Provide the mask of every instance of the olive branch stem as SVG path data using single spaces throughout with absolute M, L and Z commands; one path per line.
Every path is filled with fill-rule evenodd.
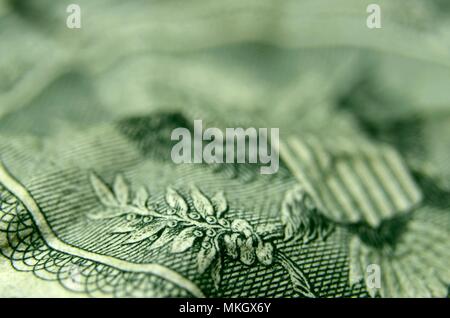
M 221 229 L 226 230 L 226 228 L 219 224 L 211 224 L 204 222 L 200 222 L 183 216 L 166 214 L 162 214 L 150 209 L 144 209 L 134 206 L 127 206 L 128 213 L 134 213 L 139 215 L 148 216 L 181 222 L 185 222 L 189 224 L 194 225 L 198 227 L 204 228 Z

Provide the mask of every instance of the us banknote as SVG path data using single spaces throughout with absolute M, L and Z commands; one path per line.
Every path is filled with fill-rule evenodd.
M 446 1 L 399 0 L 395 1 L 327 0 L 247 1 L 97 1 L 0 0 L 0 297 L 449 297 L 450 277 L 450 9 Z M 194 120 L 224 131 L 230 127 L 279 128 L 279 166 L 274 174 L 260 174 L 261 163 L 176 164 L 171 156 L 174 143 L 170 134 L 180 127 L 195 135 Z M 381 11 L 379 28 L 368 28 L 368 6 L 376 2 Z M 80 27 L 70 28 L 71 4 L 78 8 Z

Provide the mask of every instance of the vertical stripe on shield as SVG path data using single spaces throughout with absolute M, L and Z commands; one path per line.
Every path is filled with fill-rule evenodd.
M 377 226 L 384 220 L 399 214 L 406 213 L 415 207 L 421 200 L 421 193 L 400 156 L 395 150 L 384 145 L 377 146 L 364 141 L 352 142 L 346 140 L 338 139 L 334 142 L 323 143 L 316 138 L 307 138 L 301 139 L 293 137 L 288 139 L 286 143 L 282 143 L 280 152 L 283 159 L 301 184 L 310 192 L 321 212 L 328 217 L 338 222 L 365 222 L 372 226 Z

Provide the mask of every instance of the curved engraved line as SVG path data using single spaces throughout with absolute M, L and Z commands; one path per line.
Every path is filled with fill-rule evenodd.
M 192 282 L 181 275 L 170 269 L 161 265 L 155 264 L 141 264 L 125 261 L 114 257 L 93 253 L 67 244 L 61 241 L 53 232 L 45 218 L 41 210 L 30 194 L 22 184 L 11 176 L 1 161 L 0 164 L 0 183 L 4 184 L 6 188 L 10 191 L 23 203 L 30 213 L 43 238 L 48 246 L 60 252 L 86 259 L 99 263 L 114 267 L 123 271 L 154 274 L 175 284 L 186 289 L 193 295 L 197 297 L 205 297 L 201 290 Z

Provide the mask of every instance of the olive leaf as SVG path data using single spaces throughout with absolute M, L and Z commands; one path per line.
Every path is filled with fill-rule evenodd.
M 144 187 L 140 187 L 137 191 L 134 199 L 133 202 L 137 207 L 144 209 L 146 205 L 146 203 L 149 197 L 149 195 L 147 191 Z
M 197 237 L 194 235 L 195 227 L 188 227 L 180 232 L 173 241 L 172 246 L 171 252 L 174 253 L 180 253 L 185 251 L 191 247 Z
M 332 231 L 334 227 L 325 217 L 318 212 L 307 193 L 300 187 L 295 187 L 286 193 L 285 197 L 282 203 L 281 212 L 281 222 L 284 228 L 284 240 L 301 239 L 308 241 L 314 240 L 318 237 L 325 239 Z
M 144 240 L 156 234 L 164 228 L 166 227 L 166 222 L 162 220 L 157 220 L 153 222 L 145 225 L 132 233 L 128 240 L 125 241 L 125 244 L 136 243 Z
M 213 281 L 214 285 L 214 286 L 218 291 L 220 283 L 221 279 L 222 263 L 220 258 L 218 256 L 213 262 L 212 266 L 211 267 L 211 277 Z
M 225 198 L 223 191 L 216 193 L 211 199 L 214 209 L 216 213 L 216 217 L 219 218 L 226 212 L 228 208 L 226 199 Z
M 176 237 L 177 232 L 175 229 L 171 228 L 165 228 L 159 237 L 153 242 L 149 248 L 151 250 L 159 248 L 167 244 Z
M 296 267 L 297 268 L 294 268 L 290 271 L 288 271 L 293 285 L 294 290 L 305 296 L 307 296 L 313 298 L 316 296 L 311 292 L 311 287 L 303 273 Z
M 204 218 L 206 218 L 206 216 L 210 216 L 214 215 L 214 209 L 211 203 L 207 197 L 196 187 L 192 185 L 191 190 L 191 195 L 193 202 L 193 204 L 198 213 Z
M 168 187 L 166 191 L 166 195 L 165 198 L 168 205 L 179 214 L 183 215 L 187 215 L 186 214 L 188 210 L 188 206 L 186 202 L 182 196 L 176 191 L 170 187 Z
M 197 255 L 197 263 L 198 271 L 201 275 L 202 274 L 206 271 L 213 261 L 216 256 L 217 252 L 216 248 L 209 242 L 208 238 L 206 238 L 202 244 L 202 245 L 198 254 Z
M 287 257 L 283 253 L 278 253 L 278 259 L 281 265 L 285 268 L 289 275 L 293 286 L 293 289 L 304 296 L 312 298 L 316 298 L 312 288 L 303 272 Z
M 281 214 L 281 222 L 284 227 L 285 240 L 289 240 L 295 235 L 296 231 L 300 224 L 300 215 L 303 211 L 304 207 L 300 204 L 303 198 L 303 194 L 302 190 L 296 187 L 286 193 L 284 199 L 282 203 Z
M 96 175 L 92 172 L 90 175 L 90 180 L 94 190 L 101 203 L 107 207 L 117 207 L 118 203 L 115 197 L 108 186 Z
M 126 206 L 127 202 L 128 202 L 129 192 L 128 186 L 124 179 L 122 175 L 117 175 L 115 179 L 114 186 L 114 190 L 115 196 L 118 202 L 121 206 Z

